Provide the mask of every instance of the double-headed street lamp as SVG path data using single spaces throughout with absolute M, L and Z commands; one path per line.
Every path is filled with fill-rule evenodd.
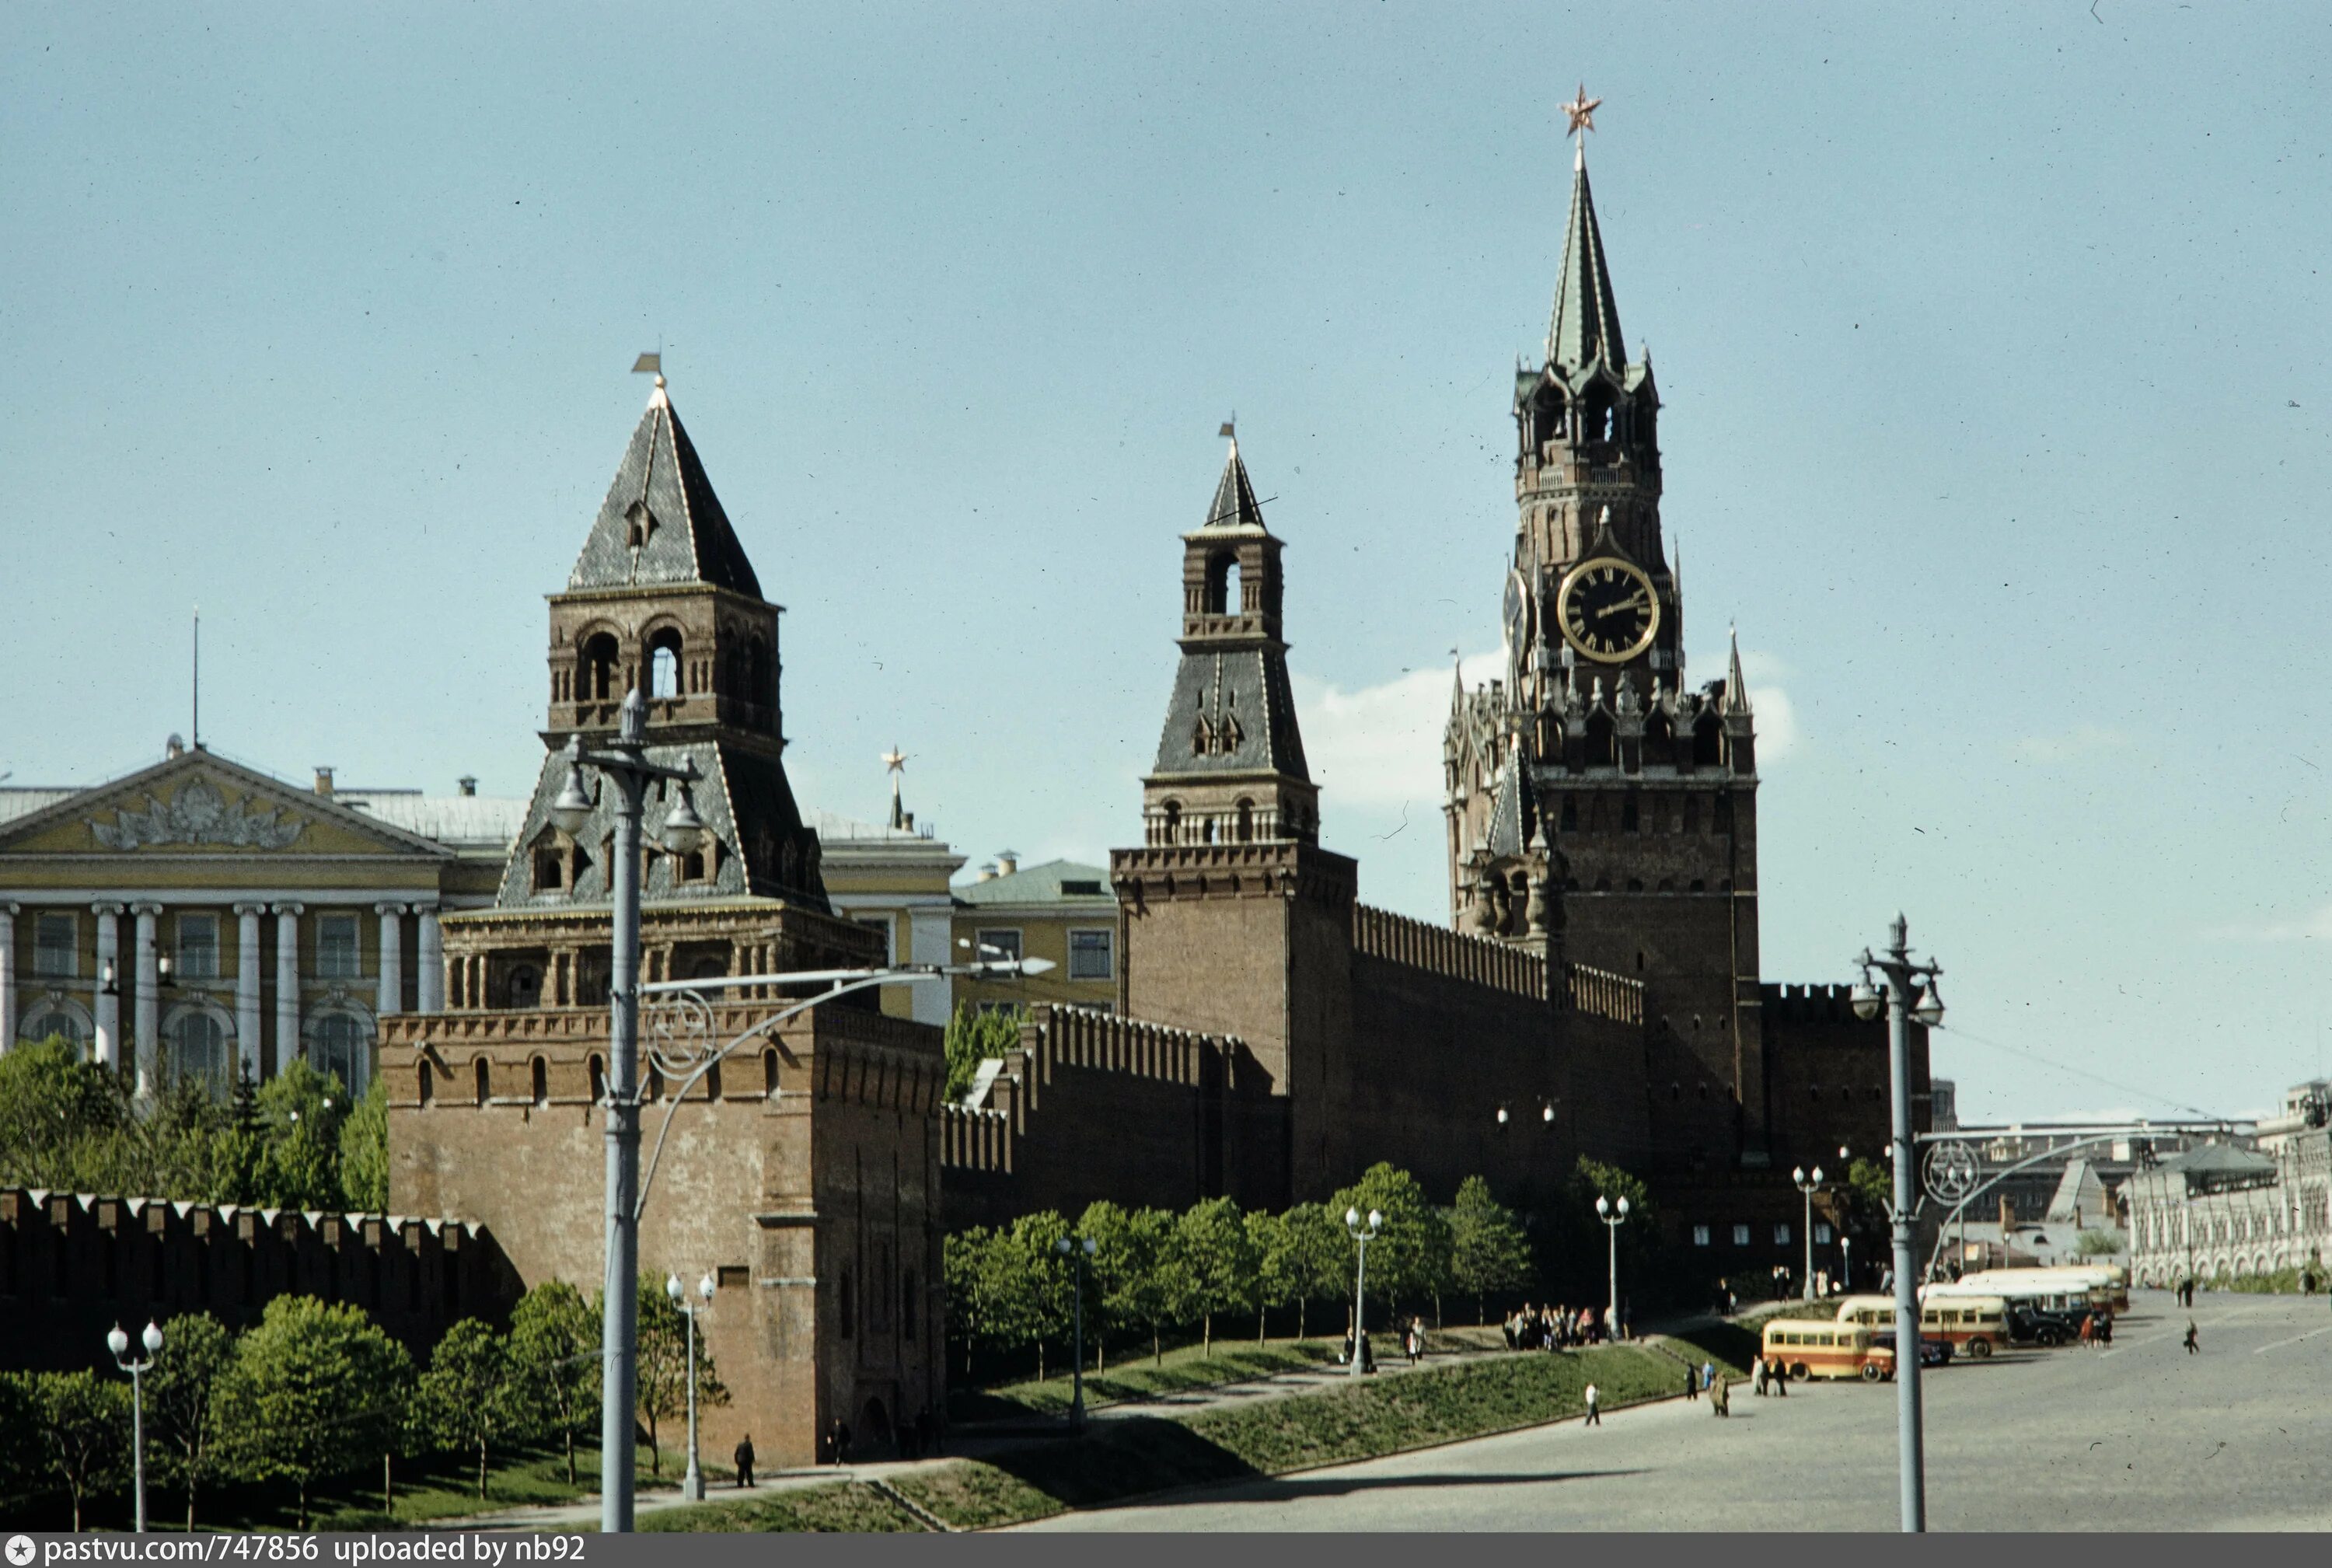
M 1802 1166 L 1793 1170 L 1792 1179 L 1804 1199 L 1803 1224 L 1804 1273 L 1801 1299 L 1810 1301 L 1814 1297 L 1813 1241 L 1811 1203 L 1812 1196 L 1823 1184 L 1823 1172 L 1818 1164 L 1810 1174 Z
M 1356 1242 L 1357 1251 L 1354 1324 L 1349 1375 L 1358 1377 L 1363 1373 L 1363 1362 L 1369 1360 L 1365 1348 L 1365 1250 L 1369 1242 L 1378 1238 L 1382 1225 L 1381 1211 L 1372 1209 L 1363 1217 L 1355 1206 L 1348 1209 L 1344 1217 L 1348 1230 Z
M 1914 1020 L 1933 1028 L 1945 1016 L 1936 986 L 1939 966 L 1911 961 L 1906 918 L 1899 914 L 1891 924 L 1889 946 L 1876 957 L 1867 948 L 1859 959 L 1865 978 L 1850 993 L 1855 1016 L 1868 1021 L 1886 1009 L 1890 1025 L 1892 1201 L 1891 1224 L 1894 1280 L 1901 1531 L 1918 1534 L 1925 1531 L 1924 1465 L 1919 1355 L 1919 1307 L 1914 1260 L 1915 1205 L 1909 1071 L 1909 1025 Z
M 683 1482 L 683 1496 L 689 1501 L 702 1501 L 705 1494 L 699 1451 L 696 1362 L 697 1314 L 712 1302 L 716 1284 L 710 1273 L 701 1279 L 696 1289 L 702 1305 L 690 1303 L 678 1275 L 669 1275 L 665 1286 L 666 1294 L 686 1317 L 686 1370 L 688 1441 L 687 1468 Z
M 1595 1206 L 1597 1214 L 1607 1226 L 1609 1244 L 1609 1312 L 1608 1324 L 1611 1337 L 1615 1340 L 1620 1337 L 1620 1310 L 1617 1280 L 1616 1236 L 1618 1228 L 1626 1221 L 1630 1207 L 1628 1199 L 1623 1195 L 1613 1204 L 1606 1196 L 1599 1195 Z
M 666 1133 L 690 1087 L 737 1047 L 803 1012 L 850 992 L 889 983 L 927 981 L 955 973 L 995 977 L 1042 973 L 1054 967 L 1048 960 L 1030 959 L 949 966 L 927 964 L 639 983 L 642 817 L 650 783 L 678 782 L 680 798 L 667 809 L 660 838 L 664 846 L 683 855 L 700 848 L 708 831 L 693 808 L 690 786 L 701 774 L 691 758 L 674 769 L 648 760 L 645 697 L 636 686 L 623 701 L 616 740 L 602 750 L 587 750 L 578 735 L 569 743 L 569 776 L 549 811 L 553 821 L 572 837 L 586 829 L 597 808 L 582 774 L 588 766 L 614 786 L 609 1049 L 606 1086 L 606 1270 L 601 1458 L 602 1533 L 629 1533 L 634 1518 L 637 1331 L 636 1312 L 638 1222 L 655 1163 L 643 1184 L 639 1169 L 638 1000 L 639 995 L 823 983 L 829 989 L 790 1003 L 717 1048 L 704 1049 L 678 1066 L 685 1079 L 675 1089 L 662 1131 Z M 697 1028 L 709 1042 L 712 1012 L 698 998 Z
M 1086 1264 L 1097 1252 L 1097 1243 L 1091 1238 L 1065 1237 L 1056 1239 L 1056 1252 L 1072 1258 L 1075 1267 L 1075 1291 L 1073 1309 L 1073 1395 L 1071 1422 L 1074 1429 L 1082 1429 L 1085 1417 L 1082 1386 L 1082 1307 Z
M 143 1361 L 129 1359 L 130 1338 L 117 1324 L 107 1335 L 107 1343 L 119 1367 L 131 1378 L 133 1392 L 134 1532 L 146 1533 L 146 1496 L 142 1429 L 142 1374 L 152 1368 L 164 1343 L 163 1334 L 150 1320 L 140 1339 L 147 1354 Z

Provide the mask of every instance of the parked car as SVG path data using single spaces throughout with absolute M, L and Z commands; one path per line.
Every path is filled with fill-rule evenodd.
M 1919 1339 L 1920 1365 L 1924 1368 L 1942 1367 L 1954 1359 L 1954 1348 L 1949 1341 L 1923 1335 Z M 1895 1349 L 1896 1336 L 1891 1329 L 1874 1334 L 1872 1343 L 1874 1349 L 1885 1349 L 1891 1356 Z
M 2070 1343 L 2079 1337 L 2079 1320 L 2071 1315 L 2021 1305 L 2012 1300 L 2008 1306 L 2007 1324 L 2011 1343 L 2050 1348 Z

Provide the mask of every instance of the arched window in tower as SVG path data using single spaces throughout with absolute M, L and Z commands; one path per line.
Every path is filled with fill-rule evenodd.
M 1211 557 L 1208 562 L 1203 607 L 1203 612 L 1209 615 L 1235 615 L 1242 612 L 1239 563 L 1234 551 L 1223 550 Z
M 769 645 L 766 639 L 757 634 L 748 643 L 746 658 L 748 686 L 742 696 L 757 706 L 769 706 L 774 702 L 774 684 Z
M 532 1104 L 537 1106 L 545 1106 L 549 1104 L 547 1062 L 544 1057 L 539 1055 L 532 1057 L 530 1064 L 530 1095 Z
M 1251 799 L 1242 798 L 1237 803 L 1237 822 L 1236 830 L 1237 841 L 1243 844 L 1252 842 L 1254 825 L 1254 805 Z
M 1602 766 L 1616 766 L 1619 760 L 1614 722 L 1608 712 L 1599 708 L 1590 715 L 1586 727 L 1586 765 L 1591 767 Z
M 1656 709 L 1647 721 L 1644 738 L 1647 759 L 1665 762 L 1670 760 L 1668 754 L 1673 745 L 1673 729 L 1667 712 Z
M 1548 443 L 1559 442 L 1566 438 L 1566 406 L 1562 393 L 1551 386 L 1543 389 L 1534 406 L 1533 420 L 1534 443 L 1542 449 Z
M 482 1056 L 473 1061 L 474 1090 L 474 1104 L 482 1108 L 487 1104 L 491 1096 L 491 1068 L 488 1060 Z
M 581 646 L 578 665 L 576 700 L 585 702 L 601 702 L 616 700 L 619 651 L 616 637 L 611 633 L 600 632 L 589 636 Z
M 655 698 L 672 699 L 681 697 L 682 639 L 677 628 L 664 627 L 652 635 L 648 643 L 650 680 L 648 695 Z
M 1599 383 L 1591 388 L 1583 400 L 1581 438 L 1587 441 L 1608 442 L 1613 438 L 1614 429 L 1613 400 L 1610 389 Z
M 1168 846 L 1180 842 L 1181 807 L 1179 801 L 1171 799 L 1164 802 L 1161 808 L 1161 842 Z
M 1720 722 L 1714 713 L 1703 715 L 1694 728 L 1694 760 L 1696 766 L 1720 766 L 1723 761 L 1722 732 Z

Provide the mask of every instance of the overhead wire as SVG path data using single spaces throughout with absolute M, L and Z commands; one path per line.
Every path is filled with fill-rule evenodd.
M 2023 1057 L 2058 1071 L 2089 1079 L 2112 1089 L 2185 1112 L 2207 1121 L 2232 1123 L 2240 1120 L 2136 1085 L 2127 1084 L 2091 1071 L 2053 1060 L 2026 1047 L 2011 1045 L 1972 1033 L 1955 1024 L 1941 1023 L 1931 1027 L 1936 1030 L 1967 1041 Z

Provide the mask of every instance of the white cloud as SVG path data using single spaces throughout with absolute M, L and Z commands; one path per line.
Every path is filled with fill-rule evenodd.
M 2327 904 L 2297 918 L 2243 923 L 2206 929 L 2203 934 L 2209 940 L 2262 942 L 2317 940 L 2332 941 L 2332 904 Z
M 2117 730 L 2085 722 L 2062 734 L 2030 736 L 2020 739 L 2013 744 L 2012 752 L 2019 760 L 2046 765 L 2064 762 L 2098 752 L 2117 750 L 2129 744 L 2128 737 Z
M 1441 750 L 1453 683 L 1448 665 L 1410 670 L 1384 684 L 1349 691 L 1315 676 L 1290 674 L 1312 777 L 1334 806 L 1398 808 L 1406 802 L 1440 803 L 1443 788 Z M 1798 749 L 1803 737 L 1791 698 L 1778 679 L 1787 671 L 1777 659 L 1744 651 L 1743 661 L 1755 717 L 1760 766 L 1781 760 Z M 1505 674 L 1504 652 L 1494 650 L 1466 656 L 1460 665 L 1468 689 Z
M 1414 800 L 1438 804 L 1443 797 L 1442 740 L 1450 705 L 1452 677 L 1448 666 L 1436 665 L 1408 672 L 1385 684 L 1350 691 L 1305 674 L 1290 673 L 1311 778 L 1336 805 L 1395 808 Z M 1503 676 L 1505 655 L 1496 650 L 1465 657 L 1460 665 L 1467 687 Z

